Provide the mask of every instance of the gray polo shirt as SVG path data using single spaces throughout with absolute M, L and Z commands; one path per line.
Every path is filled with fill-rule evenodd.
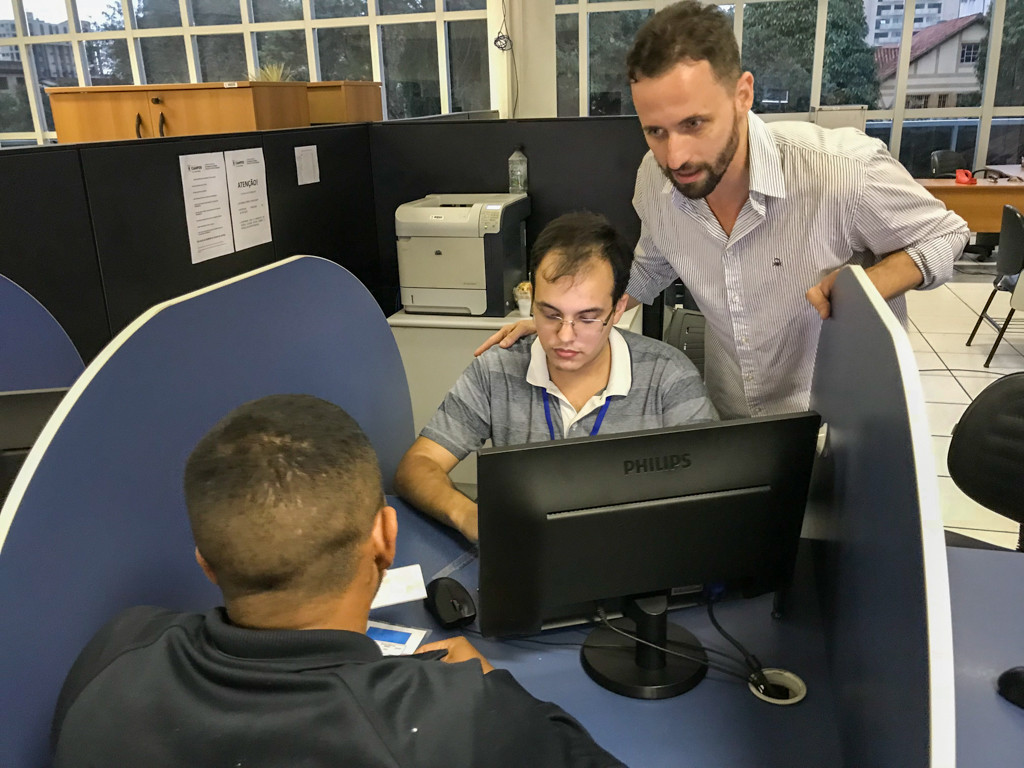
M 549 410 L 555 436 L 580 437 L 589 435 L 601 411 L 590 402 L 590 411 L 564 429 L 563 416 L 566 411 L 557 388 L 549 379 L 547 387 L 535 386 L 526 380 L 533 355 L 531 347 L 537 341 L 531 336 L 520 340 L 507 349 L 493 347 L 472 361 L 449 392 L 421 435 L 441 445 L 460 460 L 481 447 L 489 438 L 496 447 L 551 440 L 544 404 L 544 391 L 549 392 Z M 672 426 L 718 419 L 696 367 L 681 351 L 663 342 L 628 332 L 620 332 L 612 329 L 612 371 L 628 366 L 628 384 L 625 395 L 609 391 L 608 404 L 599 434 Z

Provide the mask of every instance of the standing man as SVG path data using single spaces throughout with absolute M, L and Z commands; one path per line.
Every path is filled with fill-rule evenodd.
M 970 237 L 966 224 L 916 183 L 880 142 L 851 129 L 827 130 L 806 122 L 764 122 L 752 112 L 754 76 L 742 71 L 731 19 L 715 7 L 687 0 L 661 10 L 641 28 L 626 61 L 635 107 L 650 150 L 639 167 L 633 201 L 642 226 L 628 292 L 630 303 L 650 302 L 678 276 L 691 293 L 707 321 L 706 377 L 711 398 L 724 418 L 773 414 L 806 409 L 821 323 L 830 313 L 829 297 L 836 270 L 849 263 L 864 266 L 870 279 L 901 320 L 907 320 L 903 292 L 939 286 L 951 276 L 953 264 Z
M 717 418 L 696 368 L 681 351 L 660 341 L 615 329 L 626 305 L 625 290 L 633 257 L 629 248 L 605 219 L 593 213 L 572 213 L 556 218 L 541 232 L 532 250 L 533 311 L 538 333 L 536 340 L 524 339 L 507 351 L 494 350 L 473 360 L 399 464 L 394 483 L 399 494 L 416 508 L 459 530 L 471 541 L 477 541 L 477 504 L 453 487 L 448 475 L 458 462 L 490 440 L 499 446 L 687 424 Z

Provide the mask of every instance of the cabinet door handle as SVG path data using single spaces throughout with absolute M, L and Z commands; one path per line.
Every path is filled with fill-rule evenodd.
M 166 121 L 164 113 L 161 111 L 159 119 L 159 136 L 165 136 L 165 127 Z
M 137 113 L 135 121 L 135 133 L 137 138 L 141 138 L 141 134 L 142 118 L 140 113 Z

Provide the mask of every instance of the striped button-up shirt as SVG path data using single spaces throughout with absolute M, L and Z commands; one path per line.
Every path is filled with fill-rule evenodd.
M 937 287 L 951 277 L 953 263 L 969 239 L 968 225 L 916 183 L 880 142 L 852 129 L 827 130 L 809 123 L 781 122 L 766 124 L 752 113 L 748 115 L 749 194 L 730 235 L 726 235 L 704 199 L 690 200 L 675 190 L 649 152 L 638 170 L 633 204 L 643 224 L 627 293 L 648 304 L 679 275 L 707 319 L 706 375 L 709 394 L 723 418 L 782 413 L 807 409 L 821 319 L 804 294 L 828 273 L 846 264 L 872 265 L 892 252 L 906 250 L 924 275 L 921 288 Z M 901 296 L 888 302 L 898 317 L 906 323 L 906 301 Z

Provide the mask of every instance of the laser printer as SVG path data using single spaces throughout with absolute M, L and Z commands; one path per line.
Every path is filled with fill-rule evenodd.
M 530 201 L 525 193 L 494 194 L 434 194 L 400 205 L 395 215 L 401 300 L 407 313 L 456 314 L 504 317 L 514 308 L 513 287 L 527 277 L 525 221 L 530 212 Z

